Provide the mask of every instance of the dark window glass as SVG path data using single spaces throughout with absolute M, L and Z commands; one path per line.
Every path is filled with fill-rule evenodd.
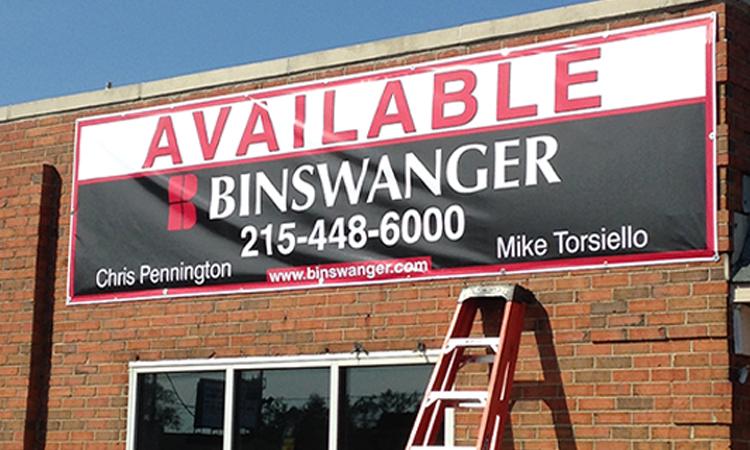
M 404 449 L 432 370 L 432 365 L 410 365 L 346 368 L 341 371 L 341 387 L 338 448 L 349 450 L 383 450 Z
M 218 450 L 222 448 L 224 412 L 224 372 L 193 372 L 191 373 L 171 373 L 143 374 L 138 376 L 136 416 L 136 450 Z
M 329 368 L 315 368 L 313 369 L 292 369 L 252 370 L 237 372 L 235 383 L 235 411 L 233 449 L 238 450 L 323 450 L 327 449 L 329 418 Z

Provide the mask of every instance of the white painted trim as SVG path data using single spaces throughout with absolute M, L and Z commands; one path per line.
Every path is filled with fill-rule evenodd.
M 750 304 L 750 286 L 742 285 L 736 285 L 731 288 L 730 296 L 733 303 L 740 304 Z
M 338 428 L 339 406 L 340 380 L 340 373 L 341 367 L 336 361 L 330 365 L 329 404 L 329 425 L 328 450 L 337 450 L 338 446 Z
M 128 381 L 127 417 L 126 430 L 126 450 L 135 450 L 135 426 L 136 406 L 137 376 L 133 368 L 129 368 Z
M 223 434 L 223 450 L 232 450 L 233 428 L 234 412 L 235 370 L 233 367 L 229 367 L 225 372 L 225 396 Z
M 432 349 L 423 354 L 417 351 L 401 351 L 371 352 L 356 358 L 353 353 L 333 353 L 313 355 L 268 356 L 252 357 L 224 358 L 148 361 L 131 361 L 128 366 L 137 373 L 194 371 L 211 370 L 225 370 L 229 365 L 238 370 L 264 368 L 324 367 L 335 361 L 342 366 L 362 366 L 382 364 L 405 364 L 423 362 L 434 363 L 440 353 L 440 349 Z

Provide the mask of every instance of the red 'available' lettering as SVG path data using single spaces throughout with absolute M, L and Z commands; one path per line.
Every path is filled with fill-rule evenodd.
M 434 83 L 432 117 L 432 125 L 433 129 L 438 129 L 465 125 L 473 119 L 477 111 L 477 100 L 472 94 L 476 86 L 476 75 L 472 72 L 468 70 L 458 70 L 450 72 L 436 74 L 434 78 Z M 445 105 L 451 103 L 463 103 L 463 112 L 452 116 L 445 116 Z M 446 91 L 446 85 L 451 82 L 462 82 L 462 87 L 457 91 L 448 93 Z
M 155 132 L 150 144 L 149 148 L 143 168 L 151 168 L 158 157 L 165 157 L 169 156 L 172 160 L 172 164 L 177 165 L 182 163 L 182 159 L 177 142 L 172 120 L 171 116 L 161 116 L 158 120 Z M 163 146 L 159 146 L 163 136 L 166 136 L 166 144 Z
M 246 155 L 248 148 L 251 144 L 261 143 L 265 143 L 269 151 L 273 152 L 279 150 L 273 125 L 269 114 L 265 106 L 258 103 L 254 103 L 250 114 L 242 137 L 236 153 L 237 157 Z M 260 120 L 262 130 L 256 133 L 255 130 L 259 120 Z
M 199 142 L 204 160 L 208 161 L 213 160 L 231 109 L 231 107 L 224 107 L 219 110 L 219 115 L 213 130 L 211 140 L 208 139 L 205 121 L 203 111 L 197 111 L 193 112 L 193 117 Z
M 537 115 L 537 105 L 529 105 L 513 107 L 510 106 L 510 87 L 511 63 L 502 63 L 498 65 L 498 88 L 496 117 L 498 121 L 535 116 Z
M 316 101 L 320 97 L 314 96 L 311 104 L 318 108 L 322 107 L 322 132 L 318 142 L 308 142 L 306 124 L 309 93 L 294 94 L 292 106 L 280 107 L 278 114 L 293 114 L 293 122 L 283 122 L 285 128 L 278 130 L 291 139 L 291 146 L 296 149 L 357 141 L 359 132 L 369 125 L 366 139 L 378 139 L 386 126 L 399 126 L 404 135 L 415 133 L 417 129 L 402 79 L 386 80 L 376 105 L 358 104 L 355 109 L 348 108 L 338 112 L 361 122 L 371 107 L 375 107 L 369 123 L 360 123 L 350 129 L 336 129 L 336 100 L 341 91 L 330 86 L 322 94 L 322 105 Z M 469 69 L 455 69 L 450 71 L 434 73 L 432 82 L 431 129 L 422 132 L 466 125 L 476 118 L 479 105 L 478 83 L 477 74 L 490 72 L 475 72 Z M 570 67 L 576 63 L 600 59 L 601 51 L 598 47 L 557 54 L 555 61 L 554 112 L 559 113 L 601 107 L 601 95 L 570 98 L 570 87 L 598 81 L 598 70 L 576 71 Z M 263 101 L 250 98 L 251 108 L 236 150 L 236 157 L 246 156 L 251 145 L 264 144 L 269 152 L 280 151 L 276 131 L 267 103 L 274 98 L 270 97 Z M 539 116 L 539 104 L 511 105 L 511 73 L 512 61 L 497 62 L 496 80 L 482 80 L 484 87 L 494 81 L 497 91 L 494 99 L 482 97 L 483 101 L 494 101 L 495 117 L 496 122 Z M 171 116 L 161 116 L 158 121 L 142 168 L 151 168 L 158 158 L 170 158 L 172 165 L 180 165 L 183 160 Z M 203 110 L 191 112 L 203 162 L 214 160 L 233 106 L 220 107 L 210 138 Z M 523 89 L 534 89 L 533 85 Z M 196 142 L 191 138 L 186 142 Z M 424 121 L 419 123 L 428 126 Z
M 323 120 L 324 126 L 322 140 L 322 144 L 329 144 L 357 140 L 358 134 L 356 130 L 334 131 L 334 127 L 335 99 L 336 91 L 332 90 L 324 92 L 324 101 Z
M 570 74 L 570 64 L 577 62 L 599 59 L 602 51 L 598 48 L 593 48 L 584 50 L 559 54 L 556 59 L 556 73 L 555 108 L 555 112 L 565 112 L 583 109 L 594 108 L 601 106 L 601 96 L 584 97 L 573 99 L 569 99 L 569 87 L 573 85 L 595 82 L 598 78 L 598 71 L 592 71 L 576 73 Z
M 404 133 L 413 133 L 415 130 L 415 126 L 403 88 L 403 86 L 400 80 L 395 80 L 387 82 L 382 94 L 371 124 L 367 137 L 372 138 L 380 137 L 381 129 L 384 125 L 395 124 L 400 124 Z M 396 112 L 391 114 L 387 113 L 391 101 L 395 101 Z
M 301 148 L 305 146 L 305 138 L 304 131 L 305 133 L 306 110 L 306 99 L 305 95 L 300 95 L 295 97 L 295 111 L 294 134 L 294 148 Z

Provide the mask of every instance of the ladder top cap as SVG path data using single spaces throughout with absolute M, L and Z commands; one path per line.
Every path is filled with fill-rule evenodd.
M 516 284 L 498 284 L 496 285 L 479 285 L 466 287 L 461 292 L 458 299 L 458 303 L 474 298 L 496 299 L 506 301 L 518 301 L 526 303 L 533 303 L 533 296 L 530 291 Z

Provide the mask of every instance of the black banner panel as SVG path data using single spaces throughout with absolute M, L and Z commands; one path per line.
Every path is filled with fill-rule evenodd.
M 586 36 L 549 48 L 526 48 L 338 80 L 109 117 L 85 119 L 79 123 L 69 286 L 70 303 L 269 290 L 710 259 L 716 257 L 713 121 L 714 109 L 712 43 L 713 16 L 624 30 L 616 35 Z M 677 59 L 700 71 L 667 92 L 658 85 L 670 81 L 663 74 L 646 93 L 626 94 L 617 89 L 643 90 L 618 71 L 629 64 L 622 56 L 680 44 Z M 545 72 L 537 81 L 549 89 L 535 89 L 524 73 Z

